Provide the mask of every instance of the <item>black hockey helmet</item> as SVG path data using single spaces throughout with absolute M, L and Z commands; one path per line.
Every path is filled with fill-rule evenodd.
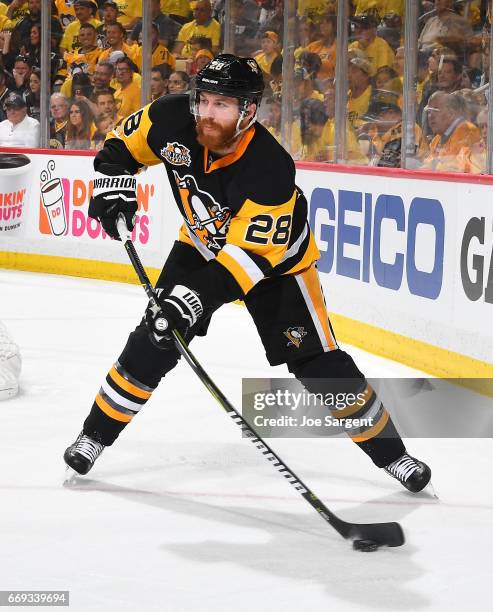
M 200 91 L 210 92 L 226 96 L 238 98 L 240 111 L 239 124 L 246 114 L 249 104 L 255 103 L 258 110 L 264 89 L 264 84 L 262 72 L 255 59 L 239 57 L 232 54 L 220 54 L 205 66 L 202 70 L 198 72 L 193 81 L 190 94 L 190 109 L 193 115 L 198 116 L 198 107 Z M 249 125 L 256 119 L 256 112 L 255 115 Z

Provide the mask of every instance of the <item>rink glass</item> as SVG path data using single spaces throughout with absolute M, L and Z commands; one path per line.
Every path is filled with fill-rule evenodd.
M 490 36 L 491 32 L 490 13 L 485 4 L 473 1 L 454 5 L 456 25 L 444 34 L 430 20 L 436 18 L 433 2 L 423 3 L 417 1 L 369 2 L 337 0 L 266 0 L 259 4 L 248 0 L 226 0 L 214 7 L 213 16 L 221 22 L 223 51 L 256 56 L 263 53 L 262 65 L 266 72 L 266 91 L 258 118 L 297 160 L 315 162 L 427 170 L 433 172 L 492 173 L 492 144 L 487 135 L 493 109 L 486 106 L 493 80 L 490 76 L 492 70 Z M 470 123 L 465 146 L 448 156 L 446 150 L 438 163 L 429 152 L 429 145 L 443 127 L 430 126 L 429 115 L 440 111 L 440 107 L 426 102 L 434 87 L 460 98 L 461 115 Z M 47 59 L 42 61 L 41 98 L 42 147 L 48 144 L 47 123 L 50 89 L 60 84 L 50 85 L 50 65 Z M 148 100 L 150 58 L 144 56 L 142 98 Z M 367 81 L 371 90 L 371 100 L 358 99 Z M 49 24 L 50 2 L 43 2 L 43 23 Z M 150 11 L 144 10 L 144 30 L 148 31 L 152 17 Z M 46 54 L 51 41 L 45 39 L 42 27 L 41 38 L 42 49 Z M 375 35 L 379 42 L 377 53 L 373 53 Z M 273 53 L 283 61 L 272 62 Z M 272 43 L 264 43 L 267 32 Z M 188 62 L 184 70 L 191 70 Z

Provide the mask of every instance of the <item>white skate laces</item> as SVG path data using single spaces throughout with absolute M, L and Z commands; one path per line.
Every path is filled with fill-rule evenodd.
M 413 473 L 420 468 L 417 462 L 410 456 L 406 452 L 402 456 L 384 468 L 386 471 L 399 480 L 405 483 Z
M 84 457 L 88 460 L 93 464 L 97 458 L 102 452 L 104 448 L 104 445 L 81 432 L 78 437 L 73 446 L 73 451 L 78 453 Z

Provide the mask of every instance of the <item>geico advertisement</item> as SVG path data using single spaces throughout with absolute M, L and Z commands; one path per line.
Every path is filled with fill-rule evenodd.
M 314 231 L 321 254 L 319 265 L 320 271 L 335 274 L 378 286 L 393 291 L 405 290 L 413 295 L 433 300 L 438 298 L 442 290 L 444 270 L 444 255 L 446 224 L 444 207 L 438 199 L 419 196 L 410 198 L 391 193 L 372 193 L 343 189 L 335 190 L 325 187 L 316 187 L 310 195 L 310 224 Z
M 484 302 L 493 305 L 493 201 L 481 216 L 480 213 L 467 219 L 461 238 L 460 247 L 460 274 L 463 291 L 466 297 L 472 302 Z
M 411 179 L 301 170 L 296 177 L 309 202 L 309 218 L 321 255 L 319 267 L 329 309 L 333 312 L 490 362 L 493 354 L 493 333 L 490 322 L 493 312 L 493 206 L 490 195 L 493 186 Z
M 454 321 L 456 325 L 461 326 L 477 334 L 476 344 L 487 346 L 488 338 L 493 339 L 493 329 L 491 323 L 493 316 L 493 201 L 491 197 L 493 186 L 485 185 L 464 186 L 458 196 L 457 213 L 458 218 L 455 248 L 456 252 L 456 271 L 455 278 L 457 299 L 454 305 Z M 493 346 L 489 346 L 489 362 L 493 361 Z

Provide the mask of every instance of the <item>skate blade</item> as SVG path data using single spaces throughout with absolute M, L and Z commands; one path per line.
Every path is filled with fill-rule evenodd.
M 63 486 L 68 488 L 75 487 L 79 484 L 80 480 L 80 474 L 79 474 L 69 466 L 66 466 L 66 468 L 63 482 Z
M 431 481 L 431 479 L 427 486 L 428 489 L 429 487 L 429 492 L 432 494 L 435 499 L 440 500 Z

